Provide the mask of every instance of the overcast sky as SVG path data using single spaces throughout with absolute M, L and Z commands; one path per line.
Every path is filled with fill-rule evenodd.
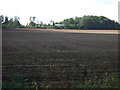
M 20 17 L 20 23 L 25 25 L 30 22 L 29 21 L 30 16 L 36 16 L 36 21 L 39 20 L 44 22 L 42 23 L 47 23 L 51 21 L 49 20 L 54 20 L 55 22 L 60 21 L 62 21 L 64 19 L 77 16 L 77 17 L 81 17 L 85 15 L 92 15 L 105 16 L 113 20 L 118 21 L 118 1 L 120 0 L 1 0 L 0 3 L 1 3 L 0 8 L 0 13 L 5 16 L 11 17 L 18 16 Z

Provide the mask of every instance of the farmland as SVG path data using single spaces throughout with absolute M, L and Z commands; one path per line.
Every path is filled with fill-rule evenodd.
M 63 32 L 59 32 L 47 30 L 46 31 L 42 30 L 28 30 L 30 29 L 22 30 L 19 29 L 15 30 L 10 30 L 5 29 L 4 31 L 3 29 L 3 41 L 2 39 L 3 46 L 2 51 L 3 57 L 2 63 L 3 61 L 3 72 L 2 70 L 3 76 L 3 81 L 5 82 L 9 82 L 11 81 L 11 77 L 17 74 L 21 75 L 25 78 L 28 83 L 33 81 L 34 79 L 40 86 L 42 81 L 44 81 L 48 86 L 60 88 L 61 87 L 67 88 L 70 87 L 76 87 L 76 85 L 80 83 L 78 82 L 83 82 L 84 74 L 85 70 L 89 73 L 87 74 L 90 78 L 91 73 L 97 73 L 100 79 L 101 72 L 102 73 L 106 72 L 110 73 L 112 72 L 117 73 L 118 65 L 118 34 L 113 34 L 85 33 Z

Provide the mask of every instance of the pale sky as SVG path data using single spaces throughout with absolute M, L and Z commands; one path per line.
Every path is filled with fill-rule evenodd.
M 52 20 L 55 21 L 55 22 L 64 20 L 65 19 L 72 17 L 74 18 L 75 16 L 80 17 L 84 16 L 85 15 L 90 15 L 105 16 L 113 20 L 118 21 L 118 1 L 120 1 L 120 0 L 1 0 L 0 3 L 0 14 L 6 16 L 10 17 L 19 16 L 20 18 L 20 22 L 25 25 L 30 22 L 29 20 L 30 16 L 34 16 L 36 17 L 36 21 L 39 20 L 44 22 L 42 23 L 49 23 L 51 19 Z

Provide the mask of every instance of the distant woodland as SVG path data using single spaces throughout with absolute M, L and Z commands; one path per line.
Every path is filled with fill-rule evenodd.
M 35 23 L 36 17 L 30 17 L 29 20 L 30 20 L 28 24 L 27 22 L 27 25 L 22 25 L 19 20 L 21 18 L 17 16 L 12 17 L 14 18 L 8 18 L 10 17 L 1 15 L 0 17 L 2 24 L 2 28 L 34 28 L 49 29 L 81 29 L 92 30 L 90 29 L 95 30 L 99 30 L 97 29 L 102 30 L 120 30 L 120 24 L 119 24 L 113 20 L 110 19 L 104 16 L 94 16 L 90 15 L 92 16 L 89 15 L 81 17 L 77 17 L 65 19 L 64 20 L 59 22 L 56 22 L 52 20 L 51 19 L 50 23 L 46 24 L 41 21 L 38 20 L 36 24 L 36 21 Z

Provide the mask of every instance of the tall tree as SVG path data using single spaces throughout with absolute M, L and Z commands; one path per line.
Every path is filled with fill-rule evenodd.
M 17 16 L 15 16 L 14 19 L 13 23 L 13 27 L 20 27 L 21 25 L 19 21 L 20 18 Z
M 9 21 L 7 16 L 5 16 L 5 20 L 4 24 L 6 24 L 7 25 Z
M 119 29 L 120 25 L 114 21 L 107 18 L 108 17 L 100 16 L 91 16 L 87 15 L 89 16 L 77 17 L 73 18 L 65 19 L 63 22 L 65 26 L 65 28 L 70 29 Z
M 13 28 L 13 18 L 11 18 L 8 22 L 7 28 L 8 27 L 9 28 Z
M 2 14 L 0 17 L 0 22 L 3 23 L 4 21 L 4 16 Z
M 30 17 L 30 21 L 29 26 L 31 27 L 35 27 L 36 24 L 34 22 L 36 17 Z
M 50 28 L 54 28 L 55 24 L 53 20 L 50 20 L 50 25 L 49 23 L 50 27 Z
M 30 22 L 34 22 L 36 17 L 30 17 Z

